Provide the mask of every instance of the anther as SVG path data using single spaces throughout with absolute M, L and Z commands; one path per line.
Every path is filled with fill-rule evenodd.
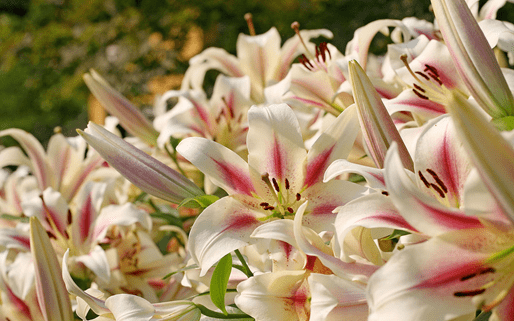
M 288 180 L 286 177 L 285 182 L 285 186 L 286 190 L 289 190 L 290 189 L 290 185 Z
M 430 184 L 422 174 L 421 171 L 418 171 L 419 176 L 422 181 L 427 188 L 430 188 Z
M 419 71 L 416 71 L 415 74 L 419 75 L 426 79 L 428 81 L 431 79 L 425 74 Z
M 273 187 L 275 188 L 276 192 L 280 192 L 280 188 L 278 184 L 278 183 L 275 178 L 272 178 Z
M 249 30 L 249 32 L 251 36 L 255 36 L 256 35 L 253 22 L 253 17 L 251 13 L 247 13 L 244 15 L 244 19 L 246 20 Z
M 445 198 L 446 195 L 445 194 L 439 187 L 438 185 L 431 183 L 430 182 L 430 186 L 439 194 L 441 198 Z
M 301 195 L 302 194 L 298 193 L 296 195 L 296 201 L 300 201 L 301 197 Z
M 430 99 L 426 96 L 420 93 L 415 89 L 412 89 L 415 94 L 419 97 L 426 100 L 428 100 Z
M 269 206 L 269 203 L 265 202 L 263 202 L 259 204 L 261 207 Z
M 292 214 L 293 212 L 294 214 L 294 211 L 291 207 L 287 207 L 287 211 Z
M 448 190 L 444 183 L 433 170 L 427 168 L 426 171 L 430 174 L 445 193 L 449 192 L 448 191 Z
M 473 296 L 481 294 L 485 292 L 485 289 L 476 289 L 478 290 L 466 291 L 456 292 L 455 291 L 454 296 L 458 297 L 462 297 Z
M 383 191 L 380 193 L 386 196 L 390 195 L 389 194 L 387 191 Z
M 414 88 L 419 91 L 424 93 L 426 92 L 423 88 L 416 84 L 413 84 Z

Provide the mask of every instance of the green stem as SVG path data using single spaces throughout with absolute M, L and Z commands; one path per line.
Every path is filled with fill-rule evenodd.
M 253 275 L 253 274 L 247 264 L 243 256 L 240 252 L 240 251 L 236 249 L 235 251 L 234 251 L 239 260 L 240 260 L 243 267 L 245 271 L 243 271 L 247 277 L 252 277 Z
M 178 171 L 183 175 L 187 177 L 186 174 L 179 164 L 179 163 L 176 156 L 176 151 L 173 153 L 170 152 L 166 145 L 164 145 L 164 147 L 167 153 L 170 157 L 174 163 L 177 167 Z
M 203 315 L 210 317 L 221 319 L 234 319 L 247 318 L 251 318 L 249 315 L 245 314 L 229 314 L 225 315 L 225 314 L 214 311 L 211 310 L 202 305 L 198 304 L 195 305 L 199 308 L 199 309 Z

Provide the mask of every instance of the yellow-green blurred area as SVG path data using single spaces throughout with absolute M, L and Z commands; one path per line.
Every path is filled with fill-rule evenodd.
M 243 17 L 245 13 L 252 13 L 257 34 L 263 33 L 273 26 L 277 27 L 284 41 L 295 34 L 290 27 L 292 22 L 299 21 L 302 29 L 327 28 L 335 34 L 331 42 L 343 52 L 355 29 L 377 19 L 388 18 L 397 19 L 412 16 L 433 21 L 433 16 L 429 9 L 429 0 L 341 0 L 337 1 L 319 0 L 256 0 L 250 1 L 230 0 L 0 0 L 0 129 L 16 127 L 32 132 L 40 141 L 46 142 L 56 126 L 61 126 L 65 135 L 76 135 L 75 128 L 85 128 L 88 118 L 87 107 L 95 103 L 82 79 L 82 75 L 93 67 L 138 107 L 152 106 L 154 95 L 180 86 L 181 76 L 187 68 L 189 58 L 209 46 L 222 47 L 234 54 L 238 33 L 248 33 L 248 28 Z M 375 50 L 382 50 L 389 40 L 384 37 L 374 41 Z M 501 11 L 500 15 L 508 11 L 511 6 Z

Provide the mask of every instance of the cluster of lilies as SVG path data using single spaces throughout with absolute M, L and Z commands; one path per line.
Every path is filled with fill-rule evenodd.
M 87 86 L 111 115 L 103 126 L 92 123 L 76 137 L 67 138 L 56 132 L 45 150 L 35 137 L 19 129 L 0 130 L 0 136 L 12 136 L 20 145 L 0 149 L 0 320 L 213 320 L 224 319 L 249 320 L 511 320 L 514 312 L 514 70 L 514 24 L 496 19 L 496 13 L 507 0 L 490 0 L 479 9 L 478 0 L 431 0 L 436 23 L 412 18 L 376 21 L 356 30 L 344 53 L 325 41 L 316 46 L 312 39 L 333 37 L 329 30 L 303 30 L 294 22 L 295 36 L 283 42 L 275 28 L 256 36 L 250 15 L 246 16 L 251 34 L 238 36 L 236 57 L 219 48 L 209 48 L 192 59 L 180 90 L 169 91 L 156 99 L 151 120 L 93 71 L 84 76 Z M 393 40 L 383 57 L 368 53 L 371 41 L 379 31 Z M 205 90 L 204 78 L 209 69 L 220 72 L 212 90 Z M 119 125 L 130 137 L 121 138 Z

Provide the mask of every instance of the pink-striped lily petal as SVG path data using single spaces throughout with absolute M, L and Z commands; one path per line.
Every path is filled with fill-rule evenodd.
M 239 34 L 236 45 L 237 55 L 241 68 L 246 75 L 249 75 L 252 82 L 252 96 L 255 101 L 263 101 L 263 88 L 267 86 L 269 81 L 273 80 L 274 73 L 278 69 L 280 62 L 280 55 L 276 54 L 280 52 L 281 38 L 276 28 L 272 27 L 270 30 L 263 34 L 253 36 L 249 36 L 244 34 Z
M 356 263 L 346 263 L 337 258 L 322 251 L 319 247 L 323 247 L 324 243 L 320 238 L 318 241 L 317 247 L 309 242 L 314 240 L 311 234 L 310 241 L 306 236 L 302 226 L 303 216 L 308 205 L 308 202 L 306 202 L 300 206 L 295 215 L 294 222 L 294 228 L 295 238 L 299 248 L 302 251 L 307 255 L 314 256 L 320 259 L 323 265 L 330 269 L 336 275 L 347 280 L 358 280 L 364 282 L 377 270 L 378 266 Z
M 308 308 L 308 303 L 310 295 L 308 285 L 306 278 L 307 276 L 306 271 L 280 271 L 262 274 L 254 276 L 240 283 L 237 287 L 238 296 L 235 299 L 237 306 L 243 311 L 258 320 L 274 320 L 278 321 L 301 320 L 307 320 L 309 315 Z
M 435 120 L 426 126 L 424 131 L 419 136 L 415 152 L 415 172 L 427 188 L 426 192 L 431 195 L 435 195 L 442 203 L 446 203 L 452 207 L 458 208 L 462 205 L 464 184 L 471 169 L 471 165 L 460 140 L 458 140 L 454 125 L 449 116 L 444 116 Z
M 311 71 L 299 64 L 293 64 L 289 72 L 290 78 L 290 87 L 288 92 L 283 95 L 281 100 L 294 107 L 304 108 L 305 105 L 321 109 L 326 111 L 336 116 L 340 114 L 346 106 L 337 96 L 337 89 L 341 83 L 333 83 L 333 79 L 330 78 L 324 70 Z
M 496 19 L 497 11 L 507 3 L 507 1 L 512 2 L 511 0 L 488 0 L 482 7 L 479 14 L 478 18 L 483 21 L 484 19 L 491 20 Z M 478 6 L 478 1 L 476 1 L 477 3 L 477 8 Z
M 104 314 L 110 313 L 109 309 L 105 305 L 104 301 L 93 296 L 85 292 L 75 283 L 70 274 L 68 268 L 67 263 L 69 255 L 69 248 L 65 253 L 63 257 L 62 268 L 62 278 L 68 292 L 77 296 L 84 300 L 95 313 L 99 315 Z
M 384 168 L 384 161 L 386 153 L 389 147 L 393 142 L 397 142 L 400 155 L 405 168 L 412 170 L 414 168 L 412 160 L 391 118 L 374 87 L 364 71 L 356 61 L 350 61 L 349 66 L 350 80 L 358 109 L 359 118 L 365 141 L 369 151 L 377 167 Z
M 113 134 L 109 132 L 100 126 L 90 122 L 85 132 L 78 131 L 81 136 L 113 167 L 119 171 L 123 176 L 147 193 L 171 202 L 176 203 L 182 202 L 185 198 L 189 198 L 204 194 L 197 186 L 184 176 Z
M 357 199 L 341 207 L 338 212 L 335 222 L 335 230 L 334 249 L 335 255 L 348 263 L 354 260 L 349 256 L 358 255 L 377 265 L 382 265 L 383 261 L 374 249 L 374 244 L 365 245 L 360 242 L 356 242 L 357 238 L 351 234 L 355 228 L 378 229 L 382 229 L 386 228 L 407 231 L 413 233 L 419 232 L 403 218 L 393 204 L 388 196 L 378 193 L 373 193 Z
M 307 155 L 306 173 L 303 185 L 308 187 L 322 181 L 324 173 L 331 163 L 337 159 L 344 159 L 349 155 L 359 131 L 357 119 L 357 112 L 355 107 L 349 107 L 340 114 L 331 126 L 320 135 L 311 148 Z
M 502 74 L 496 58 L 478 24 L 464 0 L 432 0 L 432 6 L 443 36 L 459 73 L 471 94 L 483 109 L 494 118 L 514 115 L 514 98 Z
M 305 190 L 302 195 L 305 199 L 309 200 L 309 205 L 306 210 L 306 213 L 303 217 L 303 225 L 312 229 L 319 233 L 323 231 L 334 231 L 334 221 L 337 215 L 334 211 L 337 207 L 342 206 L 347 203 L 368 193 L 369 189 L 361 185 L 341 180 L 333 180 L 326 183 L 318 183 Z
M 190 59 L 189 63 L 190 65 L 185 74 L 182 83 L 181 90 L 189 90 L 187 89 L 201 90 L 203 86 L 203 82 L 206 72 L 211 69 L 215 69 L 231 77 L 240 77 L 244 76 L 244 73 L 237 58 L 229 53 L 224 49 L 211 47 Z
M 191 230 L 188 242 L 188 248 L 195 262 L 198 263 L 201 269 L 200 276 L 205 275 L 210 267 L 225 255 L 248 244 L 251 240 L 250 236 L 256 227 L 262 224 L 259 218 L 265 217 L 263 213 L 252 209 L 239 201 L 229 196 L 221 199 L 206 208 L 196 220 Z
M 452 93 L 448 105 L 452 118 L 455 123 L 456 130 L 467 151 L 469 156 L 479 172 L 487 187 L 502 209 L 505 214 L 514 222 L 514 186 L 512 183 L 514 179 L 514 149 L 502 136 L 484 117 L 481 113 L 468 103 L 466 99 L 460 95 Z
M 500 245 L 497 241 L 497 235 L 485 229 L 470 229 L 450 232 L 433 238 L 423 243 L 409 246 L 392 256 L 390 260 L 370 278 L 368 288 L 368 300 L 371 312 L 370 320 L 394 320 L 399 316 L 409 320 L 448 320 L 471 313 L 469 320 L 473 319 L 476 307 L 472 300 L 473 296 L 480 294 L 484 300 L 489 301 L 497 295 L 500 287 L 505 286 L 502 282 L 487 286 L 497 276 L 494 268 L 484 263 L 488 256 L 498 250 Z
M 23 251 L 30 251 L 30 239 L 29 234 L 25 231 L 21 229 L 17 228 L 0 228 L 0 247 L 8 249 L 17 249 Z
M 48 187 L 55 187 L 55 176 L 51 167 L 47 159 L 46 154 L 42 146 L 36 138 L 30 134 L 22 130 L 14 128 L 13 128 L 0 131 L 0 137 L 9 135 L 15 139 L 21 146 L 24 149 L 32 163 L 31 167 L 34 175 L 36 176 L 40 190 L 44 190 Z
M 345 55 L 357 60 L 364 70 L 366 70 L 370 44 L 372 40 L 378 32 L 388 35 L 389 33 L 388 27 L 396 27 L 403 32 L 402 33 L 404 41 L 408 41 L 411 37 L 410 33 L 406 26 L 404 26 L 402 22 L 398 20 L 385 19 L 383 20 L 377 20 L 370 23 L 363 27 L 357 29 L 354 33 L 354 37 L 347 45 Z
M 26 216 L 36 217 L 40 220 L 40 224 L 43 224 L 48 232 L 55 236 L 55 232 L 57 232 L 61 235 L 67 237 L 66 229 L 68 225 L 69 214 L 69 208 L 67 203 L 60 193 L 54 190 L 50 187 L 46 188 L 40 197 L 35 197 L 27 201 L 22 203 L 22 207 Z
M 393 203 L 408 223 L 421 232 L 431 236 L 437 235 L 447 231 L 461 229 L 478 228 L 483 226 L 477 218 L 466 215 L 462 210 L 449 207 L 440 203 L 434 198 L 423 193 L 413 180 L 413 175 L 409 175 L 403 167 L 402 163 L 398 154 L 396 144 L 393 144 L 387 154 L 386 158 L 385 175 L 387 190 Z
M 344 159 L 338 159 L 331 163 L 325 172 L 323 181 L 327 182 L 343 174 L 350 173 L 354 173 L 363 176 L 366 181 L 371 188 L 374 188 L 384 190 L 386 189 L 385 185 L 384 170 L 352 163 Z
M 34 260 L 36 276 L 36 288 L 39 304 L 44 317 L 46 321 L 63 320 L 74 320 L 70 299 L 65 287 L 55 252 L 51 244 L 48 236 L 36 217 L 30 217 L 30 230 L 31 250 Z
M 200 137 L 191 137 L 182 140 L 177 147 L 177 151 L 211 179 L 213 183 L 222 188 L 229 194 L 240 194 L 250 196 L 257 192 L 252 180 L 252 174 L 259 175 L 252 172 L 248 165 L 241 157 L 231 150 L 213 141 Z
M 405 90 L 399 94 L 399 95 L 392 99 L 384 101 L 384 104 L 391 115 L 399 112 L 406 111 L 410 112 L 418 116 L 421 121 L 425 121 L 430 119 L 435 118 L 446 113 L 444 106 L 434 101 L 421 98 L 415 94 L 412 90 Z
M 93 94 L 100 102 L 105 109 L 112 115 L 119 119 L 120 125 L 131 134 L 139 138 L 152 146 L 155 145 L 158 133 L 152 126 L 151 122 L 131 103 L 117 91 L 113 88 L 94 70 L 90 70 L 90 74 L 84 74 L 84 80 Z
M 286 189 L 286 179 L 289 181 L 291 190 L 300 190 L 302 181 L 306 155 L 307 154 L 300 131 L 300 126 L 294 113 L 288 105 L 284 104 L 279 104 L 266 107 L 253 107 L 248 111 L 249 129 L 247 138 L 248 152 L 248 165 L 255 169 L 262 175 L 268 172 L 270 181 L 275 178 L 281 190 Z
M 363 320 L 367 319 L 369 309 L 367 304 L 365 286 L 356 282 L 352 282 L 338 277 L 334 275 L 328 275 L 313 273 L 308 276 L 308 282 L 311 293 L 311 312 L 310 321 L 334 321 L 338 320 L 342 321 Z
M 110 205 L 103 208 L 95 221 L 94 229 L 91 238 L 96 241 L 102 241 L 108 228 L 113 225 L 124 226 L 129 226 L 136 223 L 146 230 L 151 230 L 152 226 L 152 221 L 148 214 L 143 210 L 130 203 L 126 203 L 122 205 Z

